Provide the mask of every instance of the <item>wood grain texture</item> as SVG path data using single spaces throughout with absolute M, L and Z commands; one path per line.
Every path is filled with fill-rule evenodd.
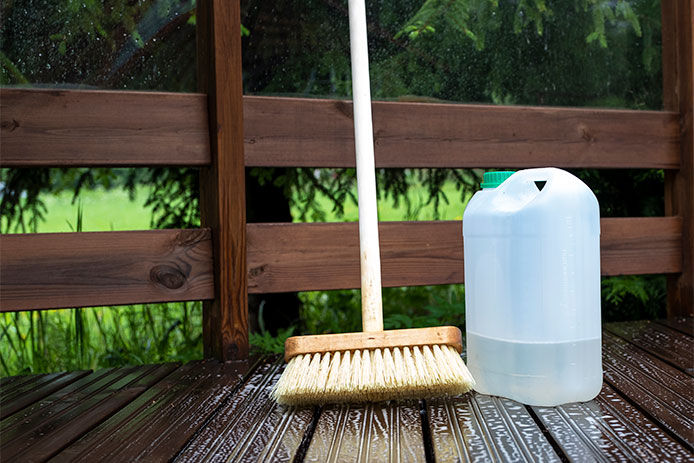
M 81 90 L 0 89 L 0 112 L 2 143 L 1 167 L 78 166 L 204 165 L 210 162 L 206 104 L 204 95 L 170 93 Z
M 672 363 L 692 350 L 691 336 L 650 321 L 608 324 L 603 334 L 603 361 L 606 379 L 599 397 L 589 402 L 567 404 L 557 407 L 527 407 L 510 400 L 473 393 L 446 399 L 300 408 L 277 406 L 269 395 L 285 365 L 275 357 L 243 362 L 196 361 L 179 367 L 170 364 L 129 367 L 96 372 L 74 372 L 13 378 L 0 381 L 0 401 L 15 410 L 0 422 L 0 453 L 9 461 L 205 461 L 332 461 L 505 461 L 690 461 L 692 456 L 692 375 Z
M 373 349 L 435 345 L 448 345 L 454 347 L 458 352 L 462 352 L 462 334 L 459 327 L 447 326 L 439 327 L 390 330 L 378 332 L 339 333 L 333 334 L 298 336 L 287 338 L 285 345 L 285 362 L 297 355 L 311 353 L 321 353 L 362 349 Z
M 64 388 L 41 401 L 35 412 L 21 421 L 19 425 L 3 433 L 2 452 L 3 458 L 13 461 L 44 461 L 51 457 L 129 403 L 176 368 L 173 364 L 134 367 L 117 370 L 103 377 L 93 378 L 88 384 L 76 391 L 72 388 Z
M 249 293 L 358 288 L 360 284 L 357 223 L 312 223 L 308 224 L 248 224 L 248 249 Z M 440 221 L 436 222 L 380 222 L 383 285 L 387 287 L 463 283 L 463 255 L 461 221 Z M 662 273 L 681 272 L 681 221 L 675 217 L 663 218 L 619 218 L 602 220 L 601 253 L 602 275 Z
M 39 375 L 35 381 L 29 381 L 11 391 L 3 392 L 0 397 L 2 404 L 0 411 L 0 420 L 4 420 L 28 406 L 38 401 L 56 391 L 89 374 L 89 371 L 76 371 L 72 372 L 55 373 L 46 375 Z
M 666 172 L 665 183 L 665 214 L 683 217 L 682 247 L 682 273 L 668 279 L 668 316 L 690 316 L 694 314 L 694 63 L 694 7 L 691 0 L 674 0 L 662 3 L 663 69 L 664 109 L 676 112 L 679 116 L 680 156 L 680 170 Z
M 388 402 L 358 405 L 328 405 L 323 408 L 303 462 L 351 462 L 355 463 L 370 462 L 414 463 L 426 461 L 419 405 L 416 401 Z
M 66 400 L 71 394 L 82 391 L 94 384 L 101 383 L 111 376 L 113 369 L 103 369 L 91 373 L 61 388 L 57 391 L 39 400 L 24 408 L 21 412 L 13 414 L 0 422 L 0 431 L 3 435 L 2 446 L 15 439 L 27 432 L 35 426 L 37 422 L 54 413 L 59 412 L 71 406 L 70 399 Z
M 502 462 L 530 462 L 539 461 L 560 463 L 560 459 L 543 433 L 526 409 L 522 404 L 505 398 L 488 396 L 474 392 L 458 397 L 427 401 L 429 422 L 436 461 L 457 462 L 497 461 Z
M 24 310 L 46 308 L 77 307 L 207 299 L 213 296 L 212 260 L 210 231 L 206 229 L 166 230 L 10 235 L 0 235 L 0 311 Z
M 210 463 L 221 462 L 292 461 L 304 433 L 312 419 L 312 408 L 279 407 L 270 394 L 284 367 L 281 362 L 263 364 L 249 376 L 247 380 L 233 396 L 221 405 L 200 431 L 193 436 L 174 461 L 181 462 L 197 461 Z
M 0 311 L 210 299 L 214 296 L 211 237 L 208 229 L 194 230 L 153 230 L 149 231 L 10 235 L 0 235 Z M 358 234 L 356 223 L 306 224 L 248 224 L 248 289 L 252 293 L 354 288 L 359 288 Z M 463 283 L 463 256 L 461 226 L 459 221 L 435 222 L 384 222 L 380 224 L 383 280 L 385 287 Z M 680 272 L 681 268 L 680 252 L 681 219 L 677 217 L 602 219 L 602 273 L 606 275 Z
M 694 336 L 694 318 L 690 317 L 677 317 L 665 319 L 657 320 L 657 323 L 667 326 L 673 329 L 681 332 L 690 336 Z
M 202 169 L 200 180 L 201 189 L 200 202 L 202 225 L 212 229 L 213 241 L 215 298 L 203 304 L 203 341 L 205 356 L 224 360 L 245 359 L 249 353 L 246 257 L 246 216 L 242 84 L 240 0 L 202 0 L 197 5 L 198 77 L 199 91 L 208 94 L 209 128 L 212 165 Z
M 649 321 L 638 321 L 636 322 L 626 322 L 610 323 L 605 326 L 605 330 L 612 334 L 616 335 L 637 346 L 641 349 L 679 369 L 690 376 L 694 376 L 694 338 L 655 322 Z
M 660 427 L 658 423 L 636 405 L 627 400 L 605 382 L 601 392 L 596 399 L 588 402 L 566 404 L 558 407 L 531 407 L 534 412 L 565 457 L 564 461 L 579 462 L 621 462 L 625 463 L 638 462 L 691 461 L 691 451 Z
M 250 367 L 246 362 L 236 362 L 220 363 L 213 359 L 184 365 L 130 400 L 95 427 L 88 430 L 77 440 L 57 455 L 54 461 L 129 461 L 165 462 L 171 460 L 223 402 L 233 394 Z
M 677 217 L 668 217 L 652 218 L 606 218 L 601 220 L 601 274 L 606 275 L 675 273 L 682 271 L 681 254 L 681 248 L 682 226 L 681 219 Z
M 560 167 L 655 168 L 676 169 L 681 165 L 678 113 L 649 111 L 387 102 L 373 102 L 376 164 L 380 167 L 536 167 L 550 165 Z M 0 163 L 3 167 L 56 166 L 162 165 L 206 165 L 210 163 L 208 126 L 208 103 L 205 94 L 188 94 L 70 90 L 1 89 L 0 96 L 3 147 Z M 355 167 L 351 101 L 247 96 L 243 98 L 245 134 L 245 162 L 249 166 Z M 200 67 L 205 66 L 210 51 L 198 52 Z M 207 80 L 201 80 L 200 90 L 207 93 Z
M 381 167 L 509 167 L 521 168 L 552 166 L 559 167 L 656 168 L 672 169 L 680 166 L 677 114 L 668 112 L 538 107 L 387 102 L 373 102 L 373 111 L 376 166 Z M 245 111 L 246 164 L 252 166 L 355 167 L 352 114 L 352 105 L 350 101 L 263 97 L 245 97 Z
M 694 378 L 652 356 L 630 343 L 607 332 L 603 332 L 603 363 L 605 380 L 616 389 L 654 417 L 667 429 L 687 444 L 690 449 L 694 449 L 694 401 L 691 393 L 694 389 Z

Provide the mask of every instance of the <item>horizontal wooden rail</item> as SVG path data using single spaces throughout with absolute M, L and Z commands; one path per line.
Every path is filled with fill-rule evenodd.
M 533 167 L 655 168 L 674 169 L 680 166 L 678 116 L 674 113 L 645 111 L 451 104 L 388 102 L 373 102 L 375 154 L 377 167 L 428 167 L 483 168 L 502 167 L 522 168 Z M 246 97 L 245 104 L 246 165 L 252 166 L 355 167 L 351 102 L 335 100 L 285 99 L 266 97 Z
M 8 235 L 0 235 L 0 311 L 208 299 L 213 297 L 212 259 L 210 233 L 207 229 L 195 230 L 154 230 L 150 231 Z M 290 224 L 248 224 L 247 254 L 250 292 L 254 293 L 355 288 L 359 286 L 358 232 L 356 223 L 320 223 Z M 463 283 L 461 221 L 434 222 L 384 222 L 380 224 L 384 286 L 429 285 Z M 611 218 L 602 220 L 601 261 L 603 275 L 662 273 L 681 272 L 681 219 L 677 217 L 659 218 Z
M 373 102 L 376 162 L 379 167 L 429 167 L 484 168 L 507 167 L 523 168 L 542 166 L 612 168 L 652 168 L 677 169 L 680 165 L 678 116 L 675 112 L 425 103 Z M 56 166 L 162 165 L 205 165 L 210 162 L 206 96 L 199 94 L 188 94 L 70 90 L 1 89 L 0 110 L 2 141 L 0 163 L 3 167 Z M 355 166 L 353 140 L 352 109 L 350 101 L 247 96 L 243 99 L 246 166 L 310 167 L 351 167 Z
M 192 230 L 162 230 L 111 232 L 0 235 L 0 311 L 46 308 L 77 307 L 207 299 L 213 297 L 213 285 L 211 235 L 208 229 Z
M 2 139 L 0 161 L 2 167 L 76 166 L 206 165 L 210 163 L 209 132 L 207 121 L 207 102 L 204 95 L 192 94 L 111 91 L 11 89 L 1 89 L 0 94 L 0 111 Z
M 249 293 L 358 288 L 360 283 L 357 223 L 321 223 L 317 224 L 248 224 L 248 245 Z M 463 257 L 461 221 L 440 221 L 436 222 L 384 222 L 380 224 L 383 283 L 386 287 L 463 283 Z M 660 218 L 610 218 L 601 220 L 601 267 L 602 275 L 674 273 L 682 271 L 681 245 L 682 223 L 678 217 Z

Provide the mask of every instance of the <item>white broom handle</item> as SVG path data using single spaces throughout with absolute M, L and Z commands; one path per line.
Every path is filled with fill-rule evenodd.
M 365 6 L 364 0 L 348 0 L 349 15 L 352 83 L 358 194 L 362 308 L 363 332 L 383 331 L 380 260 L 375 170 L 372 119 Z

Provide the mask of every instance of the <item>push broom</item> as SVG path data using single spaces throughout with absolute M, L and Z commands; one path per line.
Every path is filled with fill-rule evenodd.
M 285 360 L 289 363 L 272 392 L 277 403 L 289 405 L 304 405 L 343 402 L 355 403 L 401 399 L 459 395 L 471 389 L 474 381 L 461 358 L 462 336 L 459 329 L 453 326 L 383 331 L 381 284 L 375 170 L 368 61 L 366 21 L 364 0 L 349 0 L 349 14 L 358 198 L 363 332 L 355 333 L 300 336 L 288 338 L 285 344 Z

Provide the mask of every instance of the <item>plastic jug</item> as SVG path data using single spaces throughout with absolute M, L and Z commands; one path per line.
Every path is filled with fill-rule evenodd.
M 475 380 L 477 392 L 506 397 L 528 405 L 551 406 L 571 402 L 592 400 L 599 392 L 602 384 L 601 350 L 599 208 L 596 197 L 583 182 L 568 172 L 553 167 L 509 172 L 489 172 L 484 175 L 483 189 L 473 196 L 466 207 L 463 219 L 467 347 L 467 364 Z

